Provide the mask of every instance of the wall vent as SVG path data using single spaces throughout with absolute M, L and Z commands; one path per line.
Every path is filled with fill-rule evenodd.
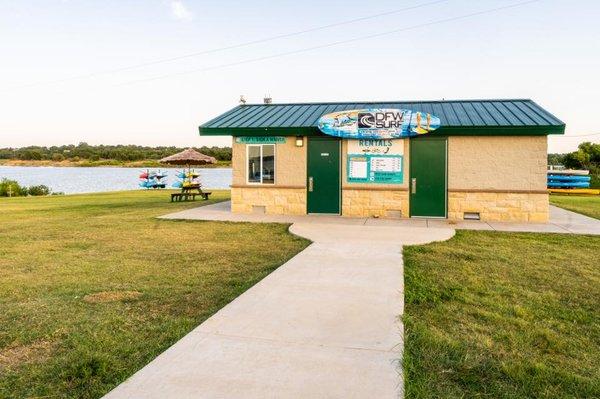
M 387 218 L 396 219 L 400 219 L 402 218 L 402 214 L 401 210 L 394 210 L 388 209 L 390 210 L 386 210 L 386 216 Z
M 254 205 L 252 207 L 252 213 L 257 214 L 265 214 L 266 212 L 266 206 L 262 206 Z
M 480 213 L 478 212 L 465 212 L 463 215 L 463 219 L 466 220 L 480 220 Z

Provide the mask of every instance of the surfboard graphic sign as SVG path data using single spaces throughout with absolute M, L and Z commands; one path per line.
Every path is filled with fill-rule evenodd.
M 321 131 L 328 135 L 345 138 L 366 139 L 387 139 L 412 137 L 428 133 L 440 127 L 440 119 L 428 113 L 403 109 L 394 109 L 372 108 L 366 109 L 339 111 L 323 115 L 318 122 L 318 126 Z

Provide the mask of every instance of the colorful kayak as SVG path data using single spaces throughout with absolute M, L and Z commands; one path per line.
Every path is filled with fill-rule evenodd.
M 547 172 L 548 174 L 557 175 L 589 175 L 589 170 L 580 170 L 567 169 L 563 170 L 548 170 Z
M 547 187 L 550 188 L 589 188 L 590 184 L 589 182 L 580 182 L 576 181 L 568 182 L 550 181 L 547 183 Z
M 547 177 L 548 181 L 552 181 L 579 182 L 587 182 L 591 181 L 591 177 L 590 176 L 578 175 L 561 175 L 549 174 Z
M 144 172 L 139 175 L 139 178 L 142 179 L 161 179 L 166 177 L 169 175 L 165 172 L 156 172 L 153 171 L 149 172 Z
M 600 189 L 596 189 L 576 188 L 571 188 L 567 189 L 563 188 L 550 188 L 548 191 L 551 193 L 561 194 L 576 195 L 600 195 Z
M 140 187 L 145 188 L 165 188 L 166 186 L 167 185 L 163 182 L 161 182 L 154 180 L 147 180 L 139 183 Z
M 195 178 L 199 177 L 199 173 L 195 172 L 178 172 L 175 176 L 181 179 L 186 179 Z

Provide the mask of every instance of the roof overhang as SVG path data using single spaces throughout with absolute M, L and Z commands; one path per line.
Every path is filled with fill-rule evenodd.
M 565 124 L 558 126 L 547 126 L 525 127 L 506 126 L 488 127 L 442 127 L 428 134 L 428 136 L 533 136 L 556 135 L 564 134 L 565 130 Z M 206 128 L 199 126 L 199 134 L 203 136 L 231 136 L 238 137 L 261 136 L 326 136 L 316 127 L 284 127 L 262 128 Z
M 240 105 L 205 123 L 199 127 L 199 134 L 205 136 L 324 136 L 317 126 L 317 121 L 322 115 L 337 111 L 370 108 L 403 108 L 430 113 L 439 117 L 442 126 L 428 135 L 462 136 L 536 136 L 564 134 L 566 124 L 531 100 L 525 99 L 516 100 L 465 100 L 409 102 L 331 103 L 263 104 Z

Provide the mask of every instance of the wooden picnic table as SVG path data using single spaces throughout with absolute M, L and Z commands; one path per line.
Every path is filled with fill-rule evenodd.
M 203 191 L 200 185 L 191 185 L 182 188 L 180 193 L 171 193 L 171 202 L 176 201 L 189 200 L 191 197 L 191 200 L 195 200 L 196 195 L 200 195 L 204 200 L 208 200 L 212 192 Z

